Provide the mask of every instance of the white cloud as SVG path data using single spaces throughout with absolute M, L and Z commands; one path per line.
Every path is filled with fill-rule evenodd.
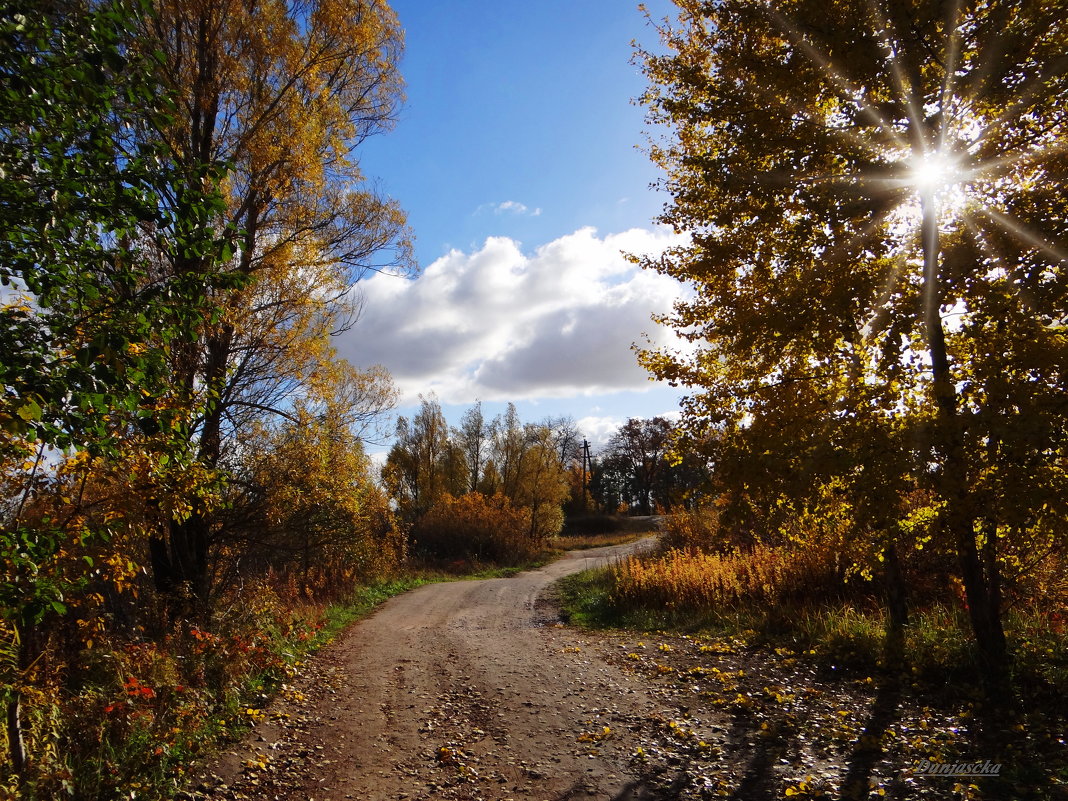
M 339 352 L 355 364 L 381 363 L 391 371 L 406 400 L 433 390 L 444 403 L 468 404 L 476 400 L 524 400 L 644 389 L 650 386 L 647 374 L 637 365 L 631 346 L 647 332 L 657 344 L 675 344 L 674 337 L 650 320 L 651 313 L 668 311 L 681 288 L 673 279 L 631 265 L 621 253 L 657 253 L 679 241 L 670 231 L 636 229 L 601 237 L 591 228 L 584 228 L 525 254 L 514 240 L 491 236 L 477 252 L 452 251 L 434 262 L 414 281 L 379 274 L 361 285 L 365 301 L 363 317 L 339 342 Z
M 540 216 L 542 212 L 541 208 L 537 208 L 531 209 L 526 205 L 518 201 L 511 200 L 507 200 L 499 203 L 484 204 L 476 210 L 476 214 L 480 213 L 485 210 L 492 210 L 496 215 L 509 214 L 531 216 Z
M 624 418 L 596 416 L 585 416 L 576 421 L 576 425 L 589 441 L 592 453 L 597 456 L 604 448 L 609 438 L 626 422 Z

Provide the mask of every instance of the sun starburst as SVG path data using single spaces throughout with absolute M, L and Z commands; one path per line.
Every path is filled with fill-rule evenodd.
M 909 159 L 908 176 L 907 180 L 921 195 L 936 196 L 955 189 L 965 179 L 958 160 L 951 155 L 941 151 L 930 151 Z
M 1041 184 L 1044 162 L 1063 154 L 1068 140 L 1068 118 L 1061 114 L 1047 115 L 1042 125 L 1013 115 L 1039 103 L 1042 76 L 1033 76 L 1000 111 L 972 95 L 989 76 L 990 65 L 966 63 L 970 52 L 962 47 L 962 29 L 968 28 L 959 5 L 945 30 L 944 73 L 940 88 L 925 97 L 918 96 L 902 54 L 905 49 L 881 7 L 873 1 L 868 4 L 889 96 L 879 102 L 805 32 L 771 4 L 765 4 L 768 17 L 839 95 L 833 119 L 824 120 L 824 127 L 839 139 L 844 149 L 868 155 L 870 165 L 853 162 L 840 173 L 795 176 L 799 183 L 835 183 L 848 192 L 895 193 L 897 206 L 882 216 L 883 233 L 900 241 L 902 249 L 923 248 L 920 232 L 925 218 L 935 220 L 940 228 L 975 232 L 995 227 L 1008 237 L 984 236 L 983 247 L 989 250 L 991 240 L 1014 241 L 1048 263 L 1063 264 L 1068 258 L 1052 234 L 1036 230 L 1012 213 L 1013 199 Z M 887 112 L 888 107 L 904 110 L 899 116 Z M 895 284 L 902 276 L 896 273 L 887 279 Z M 868 235 L 874 235 L 876 226 L 869 226 Z M 843 125 L 838 118 L 853 120 Z

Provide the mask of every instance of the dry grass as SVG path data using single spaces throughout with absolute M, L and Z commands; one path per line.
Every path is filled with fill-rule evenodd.
M 723 554 L 672 549 L 662 555 L 633 557 L 614 567 L 613 601 L 622 605 L 697 610 L 730 608 L 742 605 L 779 605 L 799 597 L 811 598 L 813 589 L 820 588 L 823 594 L 836 594 L 846 589 L 838 567 L 826 555 L 814 550 L 807 551 L 779 549 L 758 545 L 750 549 Z

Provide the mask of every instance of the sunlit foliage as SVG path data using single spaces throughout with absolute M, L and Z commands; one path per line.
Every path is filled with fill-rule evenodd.
M 185 170 L 195 173 L 205 164 L 226 164 L 225 207 L 210 215 L 186 215 L 183 196 L 170 197 L 178 220 L 194 229 L 239 231 L 231 252 L 211 262 L 216 271 L 246 279 L 243 290 L 228 295 L 219 315 L 169 350 L 175 404 L 194 410 L 187 436 L 197 461 L 224 474 L 232 466 L 234 447 L 249 426 L 271 425 L 301 399 L 323 362 L 334 358 L 327 337 L 351 325 L 360 307 L 352 285 L 370 270 L 413 268 L 404 216 L 396 203 L 377 194 L 361 172 L 357 149 L 368 137 L 389 129 L 403 92 L 397 65 L 403 41 L 396 17 L 385 3 L 362 0 L 246 3 L 198 1 L 162 2 L 143 22 L 137 45 L 162 54 L 165 75 L 176 98 L 176 112 L 164 125 L 140 125 L 138 137 L 167 144 Z M 205 616 L 211 588 L 210 557 L 218 544 L 219 521 L 211 509 L 196 506 L 152 540 L 152 566 L 158 589 L 179 598 L 175 613 Z M 182 275 L 204 263 L 205 254 L 186 250 L 172 258 L 160 253 L 157 268 L 161 275 Z
M 1023 548 L 1046 554 L 1063 551 L 1066 398 L 1065 163 L 1065 3 L 891 2 L 864 0 L 701 3 L 678 0 L 679 18 L 661 29 L 667 52 L 640 54 L 651 85 L 643 98 L 653 125 L 652 158 L 667 171 L 662 186 L 672 197 L 660 220 L 692 239 L 643 264 L 687 283 L 693 294 L 660 320 L 690 343 L 684 351 L 645 351 L 641 359 L 656 376 L 691 388 L 682 422 L 716 464 L 717 487 L 728 501 L 724 519 L 777 532 L 799 513 L 819 514 L 841 494 L 849 505 L 851 536 L 881 558 L 898 620 L 904 619 L 898 549 L 924 545 L 955 553 L 976 639 L 992 686 L 1003 680 L 1007 656 L 1000 620 L 1002 576 Z M 905 499 L 927 497 L 929 515 L 918 514 Z
M 397 439 L 390 451 L 382 472 L 384 481 L 403 518 L 414 525 L 417 540 L 433 552 L 439 544 L 442 556 L 462 550 L 458 542 L 463 519 L 472 518 L 469 553 L 514 563 L 546 545 L 560 532 L 564 520 L 563 505 L 571 494 L 566 469 L 576 435 L 569 420 L 548 421 L 538 424 L 522 423 L 512 403 L 504 413 L 488 423 L 482 416 L 480 404 L 469 409 L 458 429 L 449 429 L 437 400 L 424 398 L 419 411 L 411 421 L 401 416 L 397 426 Z M 498 542 L 491 547 L 480 543 L 482 520 L 491 508 L 501 510 L 501 501 L 507 501 L 506 519 L 514 511 L 524 516 L 526 530 L 522 538 L 512 533 L 510 524 L 504 525 Z M 429 529 L 426 520 L 435 521 Z
M 0 788 L 26 798 L 148 796 L 159 783 L 173 790 L 200 734 L 209 739 L 233 722 L 229 708 L 254 682 L 275 681 L 286 672 L 282 654 L 306 633 L 292 607 L 303 604 L 316 619 L 327 598 L 349 598 L 356 585 L 390 574 L 406 549 L 362 447 L 396 400 L 390 378 L 381 367 L 358 369 L 337 358 L 329 337 L 352 324 L 360 311 L 353 284 L 370 270 L 413 268 L 403 212 L 363 180 L 356 149 L 368 136 L 388 129 L 403 93 L 397 67 L 402 37 L 396 18 L 384 2 L 312 3 L 14 3 L 0 13 L 0 70 L 5 82 L 0 136 L 0 214 L 3 218 L 0 397 L 0 699 L 4 703 L 6 760 L 0 763 Z
M 538 539 L 531 537 L 531 509 L 515 506 L 503 495 L 486 496 L 476 491 L 454 497 L 446 493 L 417 521 L 413 529 L 414 546 L 444 559 L 457 560 L 471 559 L 479 563 L 517 564 L 538 554 L 543 544 Z

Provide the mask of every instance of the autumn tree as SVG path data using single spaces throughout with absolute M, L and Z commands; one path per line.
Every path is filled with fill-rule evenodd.
M 655 479 L 653 494 L 658 506 L 666 510 L 686 509 L 691 510 L 710 502 L 714 496 L 711 486 L 709 464 L 699 450 L 683 449 L 680 453 L 672 449 Z
M 550 433 L 553 444 L 559 456 L 561 463 L 568 466 L 575 462 L 581 462 L 583 450 L 583 435 L 572 417 L 568 416 L 547 417 L 541 423 Z
M 423 398 L 419 412 L 411 421 L 402 416 L 398 421 L 396 439 L 383 468 L 383 479 L 402 516 L 413 525 L 416 537 L 425 543 L 452 543 L 445 549 L 452 553 L 462 548 L 462 543 L 452 542 L 464 515 L 472 515 L 472 525 L 482 526 L 486 515 L 503 514 L 511 532 L 516 514 L 524 515 L 524 537 L 504 536 L 492 549 L 496 559 L 507 549 L 506 541 L 522 548 L 524 554 L 541 546 L 560 531 L 563 523 L 563 504 L 569 493 L 566 468 L 561 457 L 561 428 L 573 431 L 573 425 L 522 423 L 514 404 L 508 404 L 505 412 L 487 423 L 478 403 L 462 416 L 460 428 L 449 429 L 437 400 Z M 468 494 L 478 494 L 478 499 L 463 499 Z M 449 532 L 435 530 L 443 525 Z M 480 546 L 479 553 L 490 553 Z
M 208 254 L 218 251 L 216 231 L 180 231 L 167 241 L 133 249 L 127 244 L 146 220 L 163 227 L 173 220 L 164 204 L 169 192 L 181 192 L 191 214 L 207 214 L 218 205 L 204 164 L 198 183 L 188 183 L 167 148 L 150 142 L 128 149 L 121 132 L 147 119 L 163 125 L 171 111 L 155 58 L 129 52 L 130 31 L 147 6 L 137 2 L 108 2 L 89 7 L 60 1 L 43 10 L 37 3 L 8 3 L 0 20 L 0 73 L 5 84 L 0 143 L 0 216 L 5 232 L 0 244 L 0 283 L 3 287 L 0 329 L 4 358 L 0 364 L 0 424 L 4 431 L 58 447 L 104 449 L 118 428 L 110 423 L 121 408 L 153 427 L 160 414 L 153 407 L 163 374 L 162 349 L 149 346 L 167 342 L 194 325 L 204 310 L 213 275 L 203 270 L 183 280 L 149 280 L 148 253 L 158 244 L 170 255 L 194 248 Z
M 460 425 L 453 435 L 464 456 L 468 475 L 469 491 L 474 492 L 479 490 L 484 479 L 486 466 L 490 453 L 490 445 L 492 433 L 491 423 L 483 415 L 481 402 L 479 401 L 465 411 L 461 418 Z
M 629 510 L 631 502 L 629 477 L 625 465 L 621 459 L 599 456 L 591 459 L 589 482 L 589 492 L 591 498 L 599 509 L 608 514 L 614 514 Z
M 523 463 L 526 450 L 527 440 L 523 425 L 514 404 L 509 402 L 504 413 L 495 418 L 492 425 L 492 459 L 493 467 L 499 479 L 498 485 L 491 488 L 494 492 L 498 491 L 510 498 L 517 498 L 523 471 Z
M 196 181 L 190 181 L 164 143 L 127 143 L 124 132 L 148 120 L 162 126 L 173 109 L 154 54 L 134 53 L 129 46 L 138 19 L 151 11 L 146 2 L 103 2 L 7 3 L 0 15 L 0 71 L 3 99 L 0 107 L 0 331 L 0 484 L 5 499 L 0 504 L 0 608 L 14 635 L 15 669 L 21 672 L 5 692 L 7 739 L 12 769 L 25 781 L 29 764 L 19 701 L 32 665 L 38 664 L 49 633 L 47 624 L 66 613 L 65 597 L 82 582 L 80 572 L 61 567 L 73 528 L 82 544 L 101 540 L 108 526 L 78 528 L 34 511 L 36 498 L 58 484 L 56 465 L 62 453 L 113 455 L 128 437 L 156 435 L 180 421 L 164 400 L 170 389 L 164 348 L 189 335 L 211 312 L 213 291 L 221 288 L 212 271 L 191 270 L 184 276 L 153 277 L 151 260 L 158 252 L 173 255 L 195 249 L 209 258 L 226 250 L 225 230 L 174 228 L 174 236 L 134 243 L 146 223 L 162 230 L 175 222 L 166 198 L 177 191 L 190 215 L 207 215 L 221 207 L 215 183 L 224 173 L 217 165 L 198 164 Z M 143 457 L 151 461 L 172 455 L 173 438 L 157 435 Z
M 570 490 L 565 467 L 560 457 L 558 439 L 550 426 L 543 424 L 528 424 L 524 429 L 523 451 L 518 462 L 517 477 L 513 493 L 510 497 L 514 504 L 530 509 L 530 521 L 529 534 L 531 541 L 541 544 L 546 543 L 560 532 L 564 521 L 563 504 L 569 496 Z
M 394 442 L 383 468 L 383 479 L 392 497 L 397 500 L 401 514 L 405 519 L 412 521 L 427 513 L 437 500 L 447 493 L 453 496 L 462 495 L 468 489 L 468 477 L 464 451 L 450 436 L 450 431 L 438 401 L 433 398 L 421 398 L 420 410 L 411 420 L 403 416 L 398 418 Z
M 521 422 L 514 404 L 509 403 L 504 413 L 493 420 L 492 429 L 490 468 L 486 472 L 497 482 L 483 481 L 490 492 L 500 492 L 515 504 L 532 509 L 531 536 L 544 539 L 554 536 L 560 531 L 563 521 L 562 505 L 569 493 L 565 461 L 570 447 L 577 437 L 573 424 L 566 418 L 535 424 Z
M 225 472 L 236 433 L 256 419 L 271 420 L 297 401 L 320 363 L 326 337 L 348 324 L 359 310 L 351 286 L 369 270 L 411 266 L 403 214 L 393 202 L 378 195 L 364 179 L 355 153 L 362 141 L 389 128 L 402 94 L 397 65 L 403 36 L 393 11 L 379 0 L 319 0 L 255 3 L 172 0 L 160 3 L 143 25 L 141 44 L 161 54 L 177 100 L 177 111 L 165 125 L 141 125 L 141 138 L 162 141 L 177 155 L 179 165 L 195 176 L 204 164 L 229 164 L 224 207 L 210 215 L 191 214 L 181 192 L 167 198 L 177 222 L 192 229 L 241 231 L 231 254 L 219 259 L 200 252 L 159 253 L 159 275 L 183 276 L 206 268 L 246 279 L 243 291 L 226 299 L 222 313 L 170 350 L 175 404 L 194 410 L 187 435 L 200 464 Z M 187 592 L 201 607 L 209 589 L 208 559 L 216 528 L 211 507 L 196 503 L 188 515 L 173 521 L 166 533 L 151 540 L 152 564 L 159 589 L 172 594 Z
M 707 502 L 712 494 L 706 455 L 696 448 L 676 449 L 674 439 L 675 425 L 663 417 L 648 419 L 630 419 L 611 436 L 592 464 L 590 483 L 591 493 L 600 506 L 613 513 L 620 508 L 642 514 L 650 514 L 656 510 L 690 509 L 702 502 Z
M 404 540 L 394 526 L 385 493 L 375 483 L 369 459 L 365 454 L 344 391 L 336 391 L 320 403 L 301 402 L 274 430 L 263 433 L 253 450 L 247 475 L 248 489 L 254 498 L 245 498 L 239 508 L 244 515 L 251 515 L 240 529 L 243 560 L 273 568 L 280 574 L 294 576 L 301 591 L 308 596 L 316 590 L 345 591 L 355 582 L 388 574 L 404 556 Z
M 1003 684 L 1008 657 L 1001 619 L 1003 574 L 1029 542 L 1048 542 L 1065 521 L 1066 310 L 1064 152 L 1068 63 L 1064 59 L 1066 3 L 960 2 L 677 0 L 679 19 L 661 29 L 666 52 L 639 54 L 650 84 L 643 98 L 651 123 L 667 133 L 651 145 L 651 156 L 667 173 L 661 184 L 672 198 L 659 219 L 691 240 L 643 263 L 688 285 L 693 294 L 660 319 L 693 345 L 689 352 L 645 351 L 641 360 L 657 377 L 694 388 L 684 403 L 683 425 L 698 438 L 712 432 L 717 478 L 727 488 L 750 490 L 804 505 L 834 482 L 855 501 L 858 532 L 881 537 L 888 555 L 905 530 L 898 500 L 913 491 L 930 492 L 933 527 L 924 533 L 955 553 L 985 676 L 991 687 Z
M 445 492 L 415 524 L 412 531 L 416 546 L 439 557 L 453 559 L 471 558 L 477 561 L 490 561 L 502 564 L 516 564 L 537 555 L 541 543 L 530 537 L 530 510 L 513 505 L 509 499 L 499 493 L 489 496 L 475 490 L 457 497 Z

